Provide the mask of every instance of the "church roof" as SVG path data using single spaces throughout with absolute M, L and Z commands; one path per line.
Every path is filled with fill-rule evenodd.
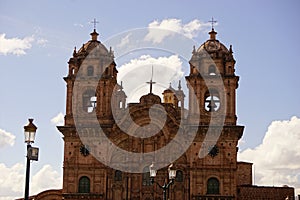
M 148 93 L 150 94 L 144 95 L 140 98 L 140 103 L 143 104 L 151 105 L 156 104 L 161 104 L 161 98 L 159 96 L 152 93 Z
M 163 94 L 166 93 L 174 93 L 174 90 L 172 90 L 169 88 L 165 90 L 164 90 Z
M 96 47 L 97 47 L 100 53 L 104 55 L 107 55 L 108 54 L 108 50 L 107 49 L 100 41 L 95 41 L 91 40 L 86 43 L 84 44 L 83 45 L 79 50 L 78 53 L 87 52 L 89 53 L 90 52 Z
M 82 47 L 78 50 L 77 55 L 84 54 L 82 55 L 86 55 L 88 54 L 96 48 L 96 53 L 102 55 L 109 55 L 113 56 L 113 52 L 110 50 L 112 49 L 108 50 L 99 40 L 98 42 L 97 36 L 100 35 L 96 32 L 95 28 L 94 31 L 90 34 L 91 36 L 91 40 L 82 45 Z
M 225 53 L 229 53 L 229 51 L 224 44 L 223 44 L 216 39 L 216 34 L 218 33 L 214 31 L 214 29 L 212 29 L 212 31 L 209 32 L 210 38 L 200 46 L 197 50 L 197 52 L 201 52 L 203 49 L 207 51 L 209 54 L 210 52 L 223 51 Z
M 169 88 L 165 89 L 163 93 L 163 94 L 168 93 L 174 93 L 175 91 L 175 90 L 171 85 L 171 84 L 170 82 Z
M 232 49 L 231 44 L 229 49 L 222 43 L 218 40 L 216 39 L 217 31 L 216 33 L 213 27 L 212 30 L 209 32 L 210 38 L 200 46 L 197 50 L 194 47 L 193 54 L 191 60 L 197 60 L 197 57 L 208 54 L 213 58 L 214 57 L 221 57 L 226 59 L 227 60 L 233 60 Z

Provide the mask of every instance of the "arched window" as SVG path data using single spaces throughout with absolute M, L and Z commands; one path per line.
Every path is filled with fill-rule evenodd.
M 145 186 L 150 186 L 151 184 L 150 177 L 150 173 L 148 167 L 146 167 L 143 169 L 142 180 L 142 185 Z
M 205 93 L 205 110 L 209 112 L 211 112 L 218 111 L 220 107 L 220 100 L 218 91 L 217 91 L 213 89 L 210 90 Z
M 84 176 L 79 179 L 78 189 L 78 193 L 89 193 L 90 191 L 90 179 L 86 176 Z
M 219 194 L 219 180 L 216 178 L 209 178 L 207 182 L 207 194 Z
M 175 181 L 178 182 L 183 182 L 183 172 L 181 170 L 177 170 L 176 173 Z
M 120 170 L 116 170 L 115 173 L 114 180 L 117 181 L 122 181 L 122 172 Z
M 94 70 L 93 66 L 88 66 L 87 71 L 87 76 L 93 76 L 94 74 Z
M 216 75 L 216 67 L 214 65 L 210 65 L 208 71 L 209 75 L 212 75 L 210 76 Z

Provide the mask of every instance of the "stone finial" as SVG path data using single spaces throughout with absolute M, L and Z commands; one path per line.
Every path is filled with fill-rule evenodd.
M 194 44 L 192 53 L 195 54 L 196 53 L 196 49 Z
M 181 80 L 179 80 L 178 86 L 178 90 L 181 90 L 182 89 L 181 84 Z
M 73 53 L 73 57 L 76 57 L 77 56 L 76 47 L 75 45 Z
M 120 91 L 124 90 L 123 89 L 123 81 L 121 81 L 120 86 Z
M 114 51 L 113 51 L 111 46 L 110 47 L 109 54 L 113 59 L 114 57 Z
M 232 49 L 232 45 L 230 45 L 229 52 L 231 55 L 233 53 Z
M 85 51 L 85 48 L 83 43 L 82 47 L 82 51 Z

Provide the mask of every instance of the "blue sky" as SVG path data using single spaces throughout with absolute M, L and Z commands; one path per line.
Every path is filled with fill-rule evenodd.
M 1 0 L 0 5 L 0 75 L 0 129 L 9 134 L 8 138 L 16 137 L 10 142 L 2 141 L 6 139 L 2 134 L 0 146 L 0 166 L 9 173 L 16 169 L 18 164 L 25 164 L 25 145 L 23 141 L 23 128 L 29 117 L 33 117 L 38 128 L 37 136 L 35 145 L 40 147 L 40 160 L 32 164 L 32 174 L 38 176 L 42 169 L 48 170 L 60 177 L 62 173 L 63 145 L 62 135 L 56 130 L 55 124 L 50 121 L 60 113 L 65 113 L 65 84 L 62 78 L 67 74 L 67 61 L 72 55 L 74 46 L 79 47 L 90 39 L 90 33 L 94 27 L 89 22 L 95 18 L 99 21 L 97 28 L 101 42 L 115 35 L 128 30 L 148 27 L 150 23 L 156 20 L 160 23 L 164 20 L 177 19 L 183 25 L 198 19 L 202 24 L 206 24 L 213 16 L 218 22 L 215 28 L 218 33 L 217 38 L 228 47 L 232 43 L 236 64 L 236 74 L 240 76 L 239 87 L 237 91 L 237 108 L 238 124 L 246 126 L 240 147 L 240 151 L 249 149 L 256 150 L 263 146 L 266 134 L 272 123 L 290 124 L 300 118 L 300 95 L 299 91 L 300 81 L 299 77 L 300 71 L 298 60 L 299 56 L 300 32 L 300 2 L 295 0 L 283 1 L 216 1 L 212 2 L 191 0 L 181 1 L 177 0 L 127 1 L 82 1 L 78 0 L 68 1 L 27 1 Z M 198 31 L 192 38 L 196 43 L 196 47 L 200 46 L 208 38 L 207 27 Z M 13 191 L 8 191 L 0 187 L 0 194 L 5 191 L 0 199 L 8 199 L 13 196 L 23 196 L 22 189 L 18 188 Z M 11 46 L 22 41 L 23 45 L 18 52 Z M 296 179 L 300 180 L 300 166 L 298 165 L 295 175 Z M 290 159 L 299 159 L 300 155 L 296 154 Z M 22 180 L 23 172 L 19 170 L 18 174 Z M 270 145 L 275 145 L 281 139 L 276 140 Z M 284 184 L 278 180 L 275 180 L 275 184 Z M 5 46 L 7 41 L 11 42 L 9 47 Z M 270 132 L 271 137 L 276 133 Z M 279 125 L 275 127 L 288 127 Z M 284 136 L 289 138 L 289 133 Z

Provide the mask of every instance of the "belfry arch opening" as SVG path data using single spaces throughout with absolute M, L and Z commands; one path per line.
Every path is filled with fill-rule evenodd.
M 82 106 L 84 111 L 90 113 L 94 111 L 97 105 L 97 98 L 95 93 L 96 92 L 92 90 L 88 90 L 84 92 L 82 98 Z
M 208 90 L 205 94 L 205 110 L 209 112 L 213 112 L 218 111 L 221 105 L 220 100 L 219 93 L 218 91 L 214 89 L 212 89 Z

